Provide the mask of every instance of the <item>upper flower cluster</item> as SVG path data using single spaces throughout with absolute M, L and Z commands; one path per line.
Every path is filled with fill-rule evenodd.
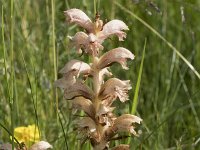
M 126 33 L 122 31 L 124 30 L 128 30 L 128 26 L 122 21 L 118 20 L 113 20 L 105 24 L 104 24 L 102 20 L 101 21 L 98 15 L 97 15 L 95 19 L 95 20 L 94 24 L 87 15 L 82 11 L 78 9 L 71 9 L 64 12 L 68 19 L 68 22 L 73 23 L 75 23 L 82 27 L 86 29 L 87 33 L 81 32 L 76 33 L 72 38 L 71 38 L 78 52 L 81 53 L 82 51 L 91 55 L 96 56 L 98 55 L 100 49 L 101 51 L 103 48 L 102 44 L 105 39 L 112 35 L 117 35 L 120 41 L 123 41 L 124 38 L 126 38 Z
M 102 150 L 108 147 L 109 142 L 119 131 L 127 131 L 135 135 L 136 135 L 135 129 L 135 123 L 139 124 L 143 120 L 138 117 L 130 114 L 125 114 L 117 118 L 112 111 L 116 108 L 112 106 L 114 101 L 118 99 L 122 102 L 128 101 L 128 90 L 132 89 L 129 80 L 121 80 L 113 77 L 104 82 L 104 75 L 109 76 L 113 74 L 109 70 L 110 66 L 115 63 L 119 63 L 126 71 L 128 68 L 126 63 L 128 59 L 134 59 L 134 55 L 127 49 L 122 47 L 115 48 L 101 55 L 103 48 L 102 44 L 104 40 L 112 35 L 118 36 L 120 42 L 127 36 L 124 30 L 128 30 L 128 26 L 123 21 L 117 20 L 113 20 L 105 24 L 100 20 L 100 16 L 97 15 L 93 23 L 85 13 L 78 9 L 71 9 L 64 12 L 69 23 L 74 23 L 84 28 L 88 32 L 77 32 L 71 39 L 78 52 L 90 55 L 92 58 L 92 62 L 88 64 L 82 61 L 74 59 L 69 61 L 59 72 L 64 76 L 55 82 L 56 86 L 64 90 L 64 95 L 65 99 L 71 100 L 73 109 L 84 111 L 86 115 L 81 120 L 79 119 L 76 123 L 79 130 L 84 135 L 84 139 L 89 139 L 95 150 Z M 87 86 L 85 81 L 88 77 L 92 77 L 93 86 L 91 87 Z M 120 145 L 116 150 L 119 148 L 129 149 L 129 146 Z

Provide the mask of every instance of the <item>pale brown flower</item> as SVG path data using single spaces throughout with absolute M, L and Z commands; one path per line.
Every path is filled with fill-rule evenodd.
M 141 124 L 139 123 L 143 120 L 142 119 L 134 115 L 127 114 L 123 114 L 123 115 L 119 117 L 114 121 L 114 126 L 113 124 L 112 130 L 116 131 L 114 132 L 127 131 L 135 135 L 137 135 L 135 129 L 134 131 L 135 126 L 134 123 Z
M 67 87 L 66 89 L 65 87 L 64 94 L 65 99 L 71 100 L 72 99 L 76 97 L 82 96 L 83 97 L 87 99 L 88 99 L 92 100 L 94 97 L 93 91 L 86 85 L 83 83 L 79 81 L 78 81 L 72 85 Z
M 98 55 L 99 51 L 99 50 L 103 50 L 103 46 L 98 42 L 97 41 L 97 37 L 92 33 L 91 32 L 88 36 L 86 33 L 82 32 L 77 32 L 74 36 L 70 38 L 72 40 L 73 44 L 76 48 L 78 52 L 78 53 L 82 53 L 82 49 L 85 51 L 83 52 L 94 56 Z
M 29 150 L 47 150 L 48 149 L 53 148 L 52 145 L 51 146 L 48 142 L 44 141 L 39 141 L 41 142 L 38 142 L 31 146 Z
M 127 70 L 128 68 L 126 64 L 127 59 L 131 59 L 132 60 L 134 59 L 134 55 L 128 50 L 122 47 L 118 47 L 120 48 L 116 48 L 109 51 L 100 57 L 99 63 L 98 66 L 99 69 L 102 69 L 111 65 L 116 62 L 120 63 L 122 66 L 122 68 Z
M 126 38 L 126 33 L 121 30 L 129 30 L 128 27 L 123 21 L 119 20 L 113 20 L 111 21 L 110 21 L 104 25 L 102 31 L 101 30 L 98 34 L 98 39 L 99 43 L 101 43 L 107 38 L 112 35 L 117 35 L 119 39 L 119 41 L 123 41 L 124 38 Z
M 87 75 L 91 74 L 90 73 L 90 69 L 91 69 L 89 65 L 88 64 L 78 60 L 71 60 L 58 72 L 64 75 L 63 76 L 62 78 L 57 80 L 57 82 L 56 80 L 54 84 L 57 88 L 58 87 L 62 89 L 65 89 L 72 85 L 76 82 L 76 78 L 78 78 L 80 74 Z
M 113 120 L 116 118 L 112 115 L 112 111 L 116 108 L 114 107 L 112 107 L 106 106 L 102 104 L 101 103 L 96 113 L 96 117 L 98 117 L 99 123 L 102 124 L 107 125 L 105 126 L 110 126 L 113 124 Z
M 103 104 L 106 106 L 110 106 L 116 98 L 120 98 L 118 99 L 122 102 L 124 102 L 128 100 L 128 90 L 132 89 L 131 88 L 130 81 L 128 80 L 123 81 L 116 78 L 112 78 L 108 80 L 102 85 L 99 96 L 102 101 L 102 105 Z
M 75 60 L 71 60 L 63 67 L 65 68 L 62 68 L 59 72 L 59 73 L 64 74 L 71 74 L 75 76 L 79 76 L 79 74 L 89 74 L 90 70 L 90 66 L 86 63 L 78 60 L 73 59 Z
M 82 110 L 89 116 L 93 118 L 95 117 L 95 112 L 93 104 L 89 99 L 85 99 L 84 97 L 76 97 L 76 98 L 72 100 L 72 107 L 75 109 Z
M 103 46 L 101 45 L 105 39 L 112 35 L 117 35 L 119 39 L 119 41 L 123 41 L 124 38 L 126 38 L 126 33 L 122 31 L 124 30 L 128 30 L 128 27 L 123 21 L 119 20 L 114 20 L 110 21 L 104 25 L 103 26 L 103 21 L 98 18 L 97 17 L 94 23 L 93 23 L 85 13 L 78 9 L 71 9 L 64 12 L 67 17 L 69 22 L 71 23 L 75 23 L 79 25 L 87 30 L 88 34 L 81 32 L 76 33 L 71 39 L 73 42 L 78 52 L 78 53 L 82 53 L 82 50 L 84 50 L 84 52 L 93 56 L 97 56 L 99 54 L 99 50 L 103 50 Z
M 55 81 L 54 84 L 55 86 L 61 88 L 61 89 L 65 89 L 72 85 L 76 82 L 76 80 L 75 76 L 74 76 L 71 74 L 63 74 L 65 75 L 61 78 Z
M 93 24 L 89 17 L 82 11 L 78 9 L 74 8 L 66 11 L 64 11 L 65 16 L 66 15 L 68 19 L 67 21 L 71 23 L 75 23 L 86 29 L 88 32 L 92 32 L 93 30 Z
M 93 120 L 89 117 L 83 117 L 85 118 L 76 121 L 76 125 L 81 129 L 81 128 L 85 128 L 88 129 L 89 132 L 92 133 L 96 131 L 96 125 L 94 121 L 95 120 Z

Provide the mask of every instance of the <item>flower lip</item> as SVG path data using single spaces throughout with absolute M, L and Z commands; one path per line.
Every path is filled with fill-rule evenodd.
M 84 97 L 76 97 L 76 98 L 72 100 L 72 107 L 75 109 L 83 110 L 87 115 L 94 118 L 94 116 L 95 112 L 93 104 L 89 99 L 85 99 Z
M 65 16 L 67 16 L 68 20 L 68 22 L 73 23 L 75 23 L 84 28 L 89 32 L 92 32 L 93 30 L 93 24 L 89 17 L 81 10 L 80 9 L 72 8 L 74 9 L 70 9 L 66 11 L 64 11 Z
M 78 53 L 82 53 L 82 48 L 81 50 L 82 47 L 85 48 L 88 42 L 88 35 L 86 33 L 82 32 L 78 32 L 72 37 L 69 38 L 72 40 L 73 44 L 78 52 Z
M 111 78 L 105 82 L 102 86 L 99 93 L 99 96 L 102 101 L 102 103 L 106 106 L 110 106 L 117 97 L 118 97 L 121 102 L 124 102 L 128 100 L 128 90 L 130 90 L 132 88 L 130 84 L 130 80 L 127 80 L 123 81 L 116 78 Z
M 100 104 L 99 108 L 96 114 L 96 117 L 102 115 L 106 114 L 113 111 L 115 108 L 116 107 L 108 107 L 102 104 Z
M 117 118 L 114 122 L 114 124 L 112 128 L 117 132 L 124 131 L 128 131 L 133 134 L 136 135 L 136 133 L 134 129 L 135 128 L 133 124 L 136 123 L 141 124 L 139 123 L 143 120 L 142 119 L 134 115 L 128 114 L 123 114 L 123 115 Z
M 88 54 L 95 56 L 97 56 L 99 52 L 99 50 L 103 50 L 103 46 L 98 42 L 96 35 L 95 35 L 92 33 L 91 33 L 88 35 L 83 32 L 77 32 L 71 39 L 74 44 L 73 44 L 76 48 L 78 52 L 78 53 L 82 53 L 82 51 Z
M 126 63 L 127 59 L 131 59 L 132 60 L 134 59 L 134 55 L 127 49 L 122 47 L 118 47 L 118 48 L 113 49 L 109 51 L 103 55 L 101 57 L 98 64 L 98 68 L 101 69 L 109 66 L 116 62 L 120 63 L 123 69 L 127 70 L 128 68 Z
M 120 20 L 115 19 L 115 20 L 110 21 L 104 25 L 102 31 L 98 33 L 99 35 L 99 42 L 101 43 L 107 38 L 112 35 L 117 35 L 119 39 L 119 41 L 123 41 L 124 38 L 126 38 L 126 33 L 121 30 L 129 30 L 128 26 L 122 21 Z
M 64 74 L 64 77 L 61 78 L 55 81 L 54 84 L 55 87 L 59 87 L 61 89 L 65 89 L 74 84 L 76 81 L 75 77 L 71 74 Z
M 91 67 L 90 69 L 90 66 L 88 64 L 78 60 L 74 60 L 76 59 L 70 61 L 58 72 L 64 75 L 63 76 L 62 78 L 55 81 L 54 85 L 57 87 L 62 88 L 60 89 L 65 89 L 72 85 L 76 82 L 76 78 L 78 78 L 80 74 L 87 75 L 89 75 Z
M 87 99 L 93 100 L 94 96 L 93 91 L 87 86 L 83 83 L 79 81 L 77 81 L 77 82 L 70 86 L 65 89 L 64 94 L 65 99 L 70 100 L 76 97 L 82 96 Z
M 77 124 L 79 128 L 88 128 L 91 133 L 96 131 L 96 125 L 94 121 L 89 117 L 84 117 L 83 119 L 79 120 L 76 121 L 76 125 Z
M 74 60 L 70 60 L 64 67 L 65 68 L 63 68 L 58 72 L 62 74 L 67 74 L 73 72 L 74 76 L 79 75 L 81 73 L 85 74 L 89 74 L 90 70 L 90 66 L 88 64 L 78 60 L 72 59 Z

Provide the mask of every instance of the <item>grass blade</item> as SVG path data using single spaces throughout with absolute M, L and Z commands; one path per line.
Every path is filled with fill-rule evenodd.
M 174 51 L 176 52 L 176 53 L 187 65 L 194 73 L 200 80 L 200 75 L 199 73 L 189 61 L 178 51 L 180 50 L 178 50 L 166 39 L 157 31 L 146 22 L 142 19 L 126 8 L 122 6 L 122 5 L 115 1 L 115 4 L 125 12 L 129 14 L 141 23 L 150 30 L 162 40 Z
M 136 110 L 138 102 L 138 98 L 140 86 L 142 73 L 144 60 L 145 56 L 146 44 L 146 38 L 145 41 L 143 50 L 141 63 L 140 65 L 138 77 L 135 90 L 134 93 L 133 103 L 132 106 L 131 110 L 131 114 L 135 114 L 136 112 Z M 128 144 L 130 144 L 131 140 L 131 138 L 128 138 Z
M 146 44 L 146 40 L 145 38 L 144 49 L 143 50 L 141 64 L 140 65 L 138 77 L 135 90 L 134 93 L 133 104 L 132 105 L 131 114 L 135 114 L 138 102 L 138 98 L 140 86 L 142 73 L 144 60 L 145 56 Z
M 52 36 L 53 52 L 53 58 L 54 74 L 54 81 L 58 80 L 57 79 L 57 59 L 56 50 L 55 41 L 56 43 L 55 39 L 56 41 L 55 30 L 55 1 L 53 0 L 51 0 L 52 14 Z M 57 88 L 55 88 L 55 98 L 56 106 L 57 120 L 58 122 L 58 114 L 59 116 L 58 111 L 58 99 Z

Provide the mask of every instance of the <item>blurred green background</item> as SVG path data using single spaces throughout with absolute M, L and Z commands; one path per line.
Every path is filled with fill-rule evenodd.
M 73 58 L 84 59 L 88 61 L 87 57 L 76 56 L 75 49 L 70 46 L 67 36 L 71 36 L 82 29 L 74 25 L 66 23 L 63 11 L 72 8 L 78 8 L 84 11 L 90 18 L 94 18 L 94 5 L 101 16 L 102 20 L 121 19 L 130 27 L 125 42 L 118 42 L 117 37 L 112 37 L 104 43 L 105 51 L 121 46 L 131 50 L 136 56 L 134 60 L 129 63 L 129 71 L 122 70 L 119 65 L 114 65 L 112 68 L 114 76 L 123 79 L 130 79 L 134 88 L 129 92 L 131 100 L 123 104 L 117 103 L 116 108 L 117 115 L 130 112 L 132 105 L 135 87 L 137 80 L 145 39 L 147 39 L 146 50 L 142 75 L 136 115 L 140 116 L 143 120 L 142 125 L 138 126 L 137 130 L 141 132 L 140 136 L 131 138 L 131 149 L 156 149 L 161 150 L 200 149 L 200 80 L 188 66 L 168 45 L 131 14 L 135 14 L 157 31 L 181 53 L 192 65 L 196 70 L 200 72 L 200 1 L 196 0 L 156 0 L 152 1 L 148 0 L 81 0 L 0 0 L 0 14 L 1 18 L 0 23 L 0 68 L 0 123 L 11 132 L 15 127 L 33 124 L 38 124 L 41 134 L 41 139 L 46 140 L 53 145 L 55 150 L 62 150 L 67 149 L 71 150 L 84 149 L 82 150 L 90 149 L 90 144 L 85 144 L 80 148 L 79 137 L 75 134 L 72 122 L 74 120 L 68 103 L 63 98 L 61 91 L 58 89 L 58 104 L 59 112 L 56 108 L 56 91 L 53 85 L 55 78 L 61 76 L 56 72 L 62 68 L 67 61 Z M 10 142 L 9 134 L 0 126 L 0 142 Z M 121 143 L 125 143 L 127 139 L 123 139 L 111 144 Z

